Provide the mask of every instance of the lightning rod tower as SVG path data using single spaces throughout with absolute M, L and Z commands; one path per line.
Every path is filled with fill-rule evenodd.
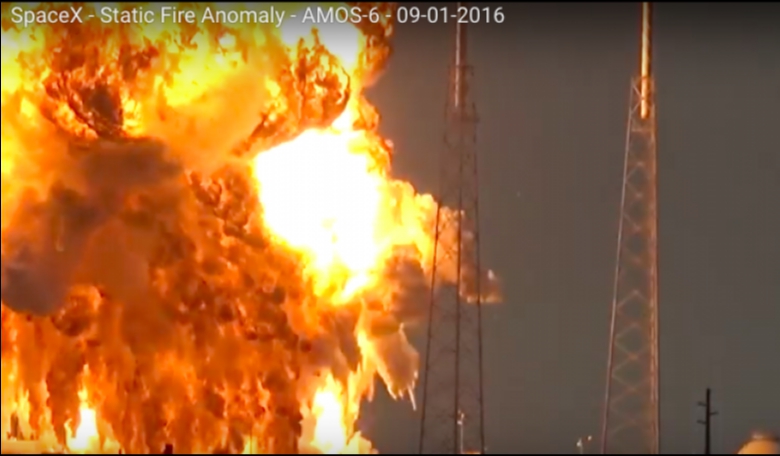
M 450 75 L 446 115 L 446 127 L 443 152 L 440 158 L 439 207 L 436 218 L 436 238 L 431 278 L 431 291 L 424 373 L 419 448 L 420 454 L 429 453 L 483 453 L 485 445 L 484 430 L 482 349 L 482 297 L 478 221 L 478 193 L 476 141 L 476 110 L 469 93 L 469 84 L 473 71 L 467 60 L 467 30 L 465 24 L 456 24 L 454 58 Z M 457 269 L 455 286 L 450 287 L 438 286 L 437 270 L 454 265 Z M 444 206 L 457 210 L 452 217 L 441 211 Z M 457 239 L 445 238 L 447 233 L 457 232 Z
M 607 380 L 601 445 L 603 454 L 658 454 L 660 446 L 659 413 L 659 345 L 657 231 L 657 165 L 655 91 L 651 60 L 651 4 L 645 1 L 642 6 L 641 61 L 639 72 L 631 84 L 620 218 L 611 322 Z

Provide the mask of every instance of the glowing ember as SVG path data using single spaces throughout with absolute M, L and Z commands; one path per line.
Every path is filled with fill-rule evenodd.
M 195 24 L 107 25 L 93 20 L 78 26 L 53 24 L 19 29 L 6 20 L 14 4 L 3 3 L 2 62 L 2 432 L 10 440 L 34 439 L 49 448 L 76 453 L 157 453 L 170 443 L 177 452 L 370 454 L 372 445 L 355 428 L 362 400 L 369 399 L 378 376 L 394 397 L 403 397 L 417 381 L 418 356 L 404 334 L 405 325 L 425 311 L 424 301 L 410 293 L 426 279 L 433 251 L 432 225 L 438 206 L 430 196 L 417 194 L 411 185 L 390 177 L 390 145 L 376 134 L 378 115 L 361 94 L 365 84 L 377 76 L 389 55 L 390 24 L 340 24 L 315 30 L 289 21 L 284 26 Z M 70 9 L 68 4 L 26 4 L 26 9 Z M 442 279 L 452 281 L 456 268 L 443 264 Z M 361 8 L 393 8 L 392 4 L 363 4 Z M 277 8 L 302 9 L 301 4 L 281 4 Z

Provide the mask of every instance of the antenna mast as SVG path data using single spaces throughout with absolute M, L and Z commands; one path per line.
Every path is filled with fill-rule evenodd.
M 440 159 L 440 178 L 439 209 L 436 218 L 436 239 L 431 278 L 431 289 L 427 344 L 424 369 L 422 407 L 419 447 L 419 453 L 458 454 L 464 452 L 483 453 L 485 445 L 483 399 L 482 334 L 482 291 L 478 221 L 479 213 L 476 142 L 477 115 L 474 105 L 470 99 L 469 84 L 473 70 L 468 61 L 468 37 L 466 25 L 457 23 L 455 33 L 454 59 L 450 79 L 443 153 Z M 438 270 L 455 266 L 457 281 L 454 287 L 442 287 L 437 281 Z M 455 216 L 446 216 L 441 210 L 442 206 L 456 209 Z M 456 241 L 441 236 L 449 232 L 457 232 Z M 462 424 L 465 416 L 469 417 L 471 425 L 467 428 Z
M 651 41 L 651 4 L 645 1 L 642 6 L 641 62 L 638 76 L 633 79 L 631 87 L 621 206 L 612 311 L 606 393 L 601 444 L 603 453 L 658 454 L 660 446 L 659 381 L 657 209 L 657 162 L 655 101 Z

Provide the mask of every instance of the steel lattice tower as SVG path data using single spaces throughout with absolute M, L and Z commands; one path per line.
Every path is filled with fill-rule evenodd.
M 658 332 L 657 181 L 656 117 L 653 76 L 651 66 L 651 5 L 645 1 L 642 5 L 642 44 L 640 73 L 632 82 L 631 86 L 620 220 L 612 313 L 607 382 L 602 431 L 602 452 L 606 454 L 658 454 L 660 445 L 659 430 L 659 345 Z
M 473 72 L 467 61 L 467 32 L 465 24 L 457 24 L 454 62 L 451 69 L 446 116 L 446 128 L 443 152 L 441 156 L 439 206 L 436 219 L 436 243 L 433 261 L 428 336 L 424 370 L 422 408 L 419 447 L 420 453 L 484 453 L 483 375 L 482 362 L 482 305 L 481 266 L 479 262 L 478 199 L 476 142 L 477 113 L 469 95 L 469 82 Z M 456 265 L 458 281 L 451 287 L 438 286 L 436 273 L 445 266 Z M 441 210 L 445 206 L 458 210 L 454 217 L 449 217 Z M 457 232 L 457 240 L 444 239 L 443 233 Z

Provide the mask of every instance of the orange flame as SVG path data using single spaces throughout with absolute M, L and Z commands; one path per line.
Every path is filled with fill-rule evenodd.
M 75 257 L 72 275 L 51 274 L 57 280 L 67 280 L 63 305 L 47 316 L 27 317 L 3 295 L 2 430 L 5 439 L 31 439 L 75 453 L 157 452 L 166 441 L 183 452 L 284 453 L 298 451 L 332 454 L 372 453 L 371 443 L 354 428 L 362 400 L 369 399 L 377 376 L 395 398 L 407 395 L 417 381 L 418 357 L 405 335 L 410 313 L 402 295 L 409 279 L 425 278 L 432 260 L 435 199 L 390 176 L 391 146 L 375 133 L 379 117 L 361 92 L 382 68 L 389 54 L 390 22 L 309 27 L 290 20 L 280 29 L 263 24 L 101 24 L 98 20 L 70 27 L 53 24 L 22 28 L 7 21 L 13 4 L 3 3 L 2 49 L 2 219 L 3 263 L 23 251 L 62 262 Z M 68 236 L 81 225 L 65 210 L 74 198 L 100 216 L 81 247 Z M 438 268 L 444 282 L 454 280 L 456 267 L 444 264 Z M 137 152 L 150 140 L 163 146 L 157 155 Z M 125 152 L 135 160 L 113 169 L 102 160 L 125 158 Z M 69 5 L 25 4 L 24 9 L 59 10 Z M 284 4 L 273 7 L 289 13 L 307 6 Z M 186 5 L 198 14 L 220 5 Z M 365 4 L 361 8 L 392 9 L 392 4 Z M 454 242 L 456 233 L 443 233 L 445 241 Z
M 86 404 L 86 390 L 82 390 L 79 395 L 82 402 L 79 407 L 79 424 L 72 436 L 68 437 L 67 446 L 72 453 L 87 453 L 91 450 L 94 451 L 99 448 L 99 438 L 97 426 L 97 419 L 95 410 Z

